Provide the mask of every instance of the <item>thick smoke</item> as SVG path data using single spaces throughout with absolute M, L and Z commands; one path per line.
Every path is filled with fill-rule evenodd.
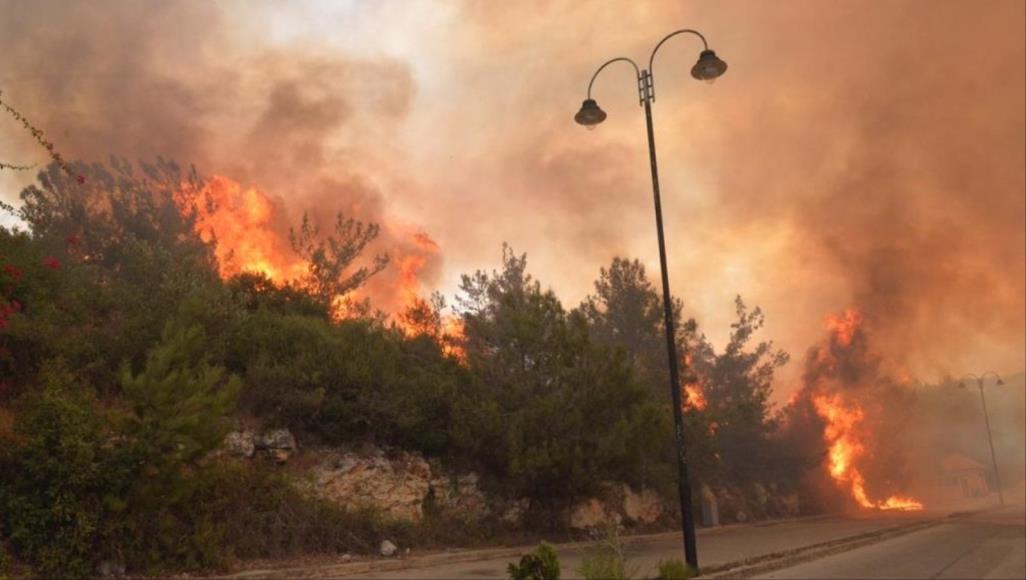
M 654 110 L 673 285 L 714 338 L 727 329 L 730 299 L 739 291 L 770 314 L 767 330 L 793 353 L 816 341 L 823 314 L 856 306 L 872 326 L 876 343 L 907 365 L 911 374 L 932 378 L 986 365 L 1011 373 L 1022 370 L 1026 321 L 1026 148 L 1024 4 L 1015 0 L 978 5 L 948 1 L 820 2 L 815 0 L 780 3 L 547 3 L 524 6 L 474 1 L 466 12 L 472 26 L 454 44 L 475 57 L 461 68 L 461 87 L 483 103 L 466 127 L 489 128 L 500 145 L 480 167 L 510 196 L 484 198 L 501 206 L 504 219 L 495 224 L 481 207 L 481 226 L 461 228 L 462 240 L 486 238 L 485 224 L 513 241 L 519 233 L 541 279 L 554 280 L 565 295 L 583 293 L 599 268 L 614 254 L 637 255 L 654 267 L 655 249 L 644 127 L 628 66 L 618 62 L 601 73 L 593 95 L 610 116 L 595 132 L 585 132 L 570 121 L 595 66 L 614 56 L 630 56 L 644 66 L 653 43 L 675 26 L 700 28 L 731 68 L 712 88 L 690 80 L 687 72 L 701 44 L 690 36 L 672 39 L 655 59 L 656 99 Z M 469 185 L 449 179 L 456 190 Z
M 202 174 L 220 174 L 276 197 L 274 226 L 283 240 L 304 212 L 328 230 L 337 212 L 382 225 L 382 234 L 373 252 L 389 252 L 398 261 L 419 258 L 416 283 L 432 283 L 441 266 L 437 250 L 425 251 L 417 241 L 418 230 L 391 217 L 379 179 L 388 169 L 371 143 L 388 145 L 409 111 L 415 88 L 408 66 L 395 60 L 354 58 L 309 46 L 273 46 L 247 15 L 247 3 L 174 2 L 83 3 L 43 2 L 5 2 L 0 29 L 0 50 L 5 62 L 0 82 L 4 95 L 50 135 L 66 158 L 105 162 L 109 155 L 150 161 L 158 156 L 196 166 Z M 374 305 L 387 309 L 399 307 L 399 269 L 388 268 L 375 285 Z M 30 141 L 14 138 L 4 154 L 11 159 L 41 157 Z
M 986 367 L 1013 374 L 1026 367 L 1026 130 L 1026 6 L 1020 0 L 993 0 L 982 5 L 947 0 L 792 2 L 640 3 L 550 2 L 370 3 L 319 12 L 299 3 L 273 13 L 280 21 L 257 18 L 269 4 L 219 2 L 86 4 L 6 1 L 0 23 L 1 88 L 74 156 L 103 158 L 109 151 L 131 157 L 170 156 L 280 195 L 294 220 L 306 208 L 326 222 L 338 208 L 393 226 L 394 215 L 411 216 L 445 249 L 447 291 L 460 274 L 493 263 L 503 240 L 527 251 L 537 274 L 571 305 L 588 292 L 597 273 L 613 255 L 637 256 L 657 271 L 644 124 L 629 65 L 609 66 L 596 83 L 594 95 L 610 116 L 594 133 L 571 122 L 595 66 L 614 56 L 631 56 L 645 66 L 652 45 L 673 27 L 698 27 L 731 68 L 711 87 L 692 81 L 687 74 L 701 43 L 683 36 L 665 44 L 655 62 L 657 100 L 654 106 L 673 287 L 714 340 L 725 337 L 737 292 L 768 312 L 767 332 L 793 354 L 818 341 L 822 315 L 856 306 L 873 329 L 874 344 L 904 365 L 910 375 L 929 379 Z M 338 37 L 392 58 L 355 56 L 323 44 Z M 384 245 L 403 242 L 418 229 L 397 226 Z M 800 365 L 792 365 L 782 399 L 800 382 Z M 438 274 L 438 258 L 426 268 Z

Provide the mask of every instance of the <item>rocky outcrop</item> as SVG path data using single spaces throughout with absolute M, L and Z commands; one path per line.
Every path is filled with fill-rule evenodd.
M 253 432 L 248 430 L 230 432 L 224 439 L 224 449 L 231 455 L 235 457 L 249 459 L 253 457 L 256 449 L 255 442 L 255 436 Z
M 569 511 L 569 526 L 576 529 L 595 529 L 623 523 L 642 524 L 652 524 L 659 520 L 665 510 L 662 498 L 654 490 L 644 489 L 636 493 L 628 485 L 607 483 L 602 498 L 590 498 L 577 504 Z
M 601 528 L 620 524 L 623 518 L 615 509 L 611 509 L 606 503 L 595 498 L 591 498 L 578 504 L 571 510 L 569 520 L 570 527 L 577 529 Z
M 433 466 L 419 454 L 402 452 L 389 458 L 379 448 L 362 454 L 346 451 L 330 451 L 312 471 L 306 489 L 316 495 L 345 506 L 375 508 L 396 519 L 418 521 L 424 517 L 425 509 L 432 509 L 458 519 L 473 520 L 483 517 L 488 513 L 488 502 L 478 485 L 478 477 L 474 474 L 455 475 L 446 472 L 439 466 Z
M 255 447 L 257 451 L 262 451 L 279 463 L 284 463 L 288 458 L 297 448 L 296 441 L 291 432 L 287 429 L 277 429 L 261 434 L 255 438 Z
M 654 490 L 644 489 L 638 493 L 633 492 L 626 484 L 623 488 L 623 508 L 624 514 L 628 519 L 638 523 L 647 524 L 653 524 L 661 517 L 664 511 L 664 506 L 661 498 Z
M 288 429 L 276 429 L 260 433 L 247 429 L 230 432 L 223 441 L 222 451 L 237 458 L 251 459 L 259 454 L 270 458 L 279 463 L 284 463 L 298 448 L 295 438 Z
M 488 501 L 479 486 L 478 476 L 472 473 L 463 475 L 453 475 L 447 474 L 436 465 L 433 469 L 434 475 L 430 481 L 429 489 L 425 501 L 433 502 L 437 509 L 466 521 L 476 521 L 486 516 L 488 512 Z

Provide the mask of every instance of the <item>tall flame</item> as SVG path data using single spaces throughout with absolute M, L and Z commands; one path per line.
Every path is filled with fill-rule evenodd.
M 848 487 L 855 502 L 865 508 L 908 511 L 922 509 L 923 505 L 914 499 L 897 496 L 892 496 L 882 501 L 874 501 L 869 498 L 865 488 L 864 477 L 856 465 L 857 461 L 865 455 L 865 448 L 859 437 L 858 428 L 864 417 L 862 409 L 856 404 L 846 405 L 839 395 L 819 395 L 814 397 L 813 401 L 817 414 L 827 422 L 823 437 L 829 445 L 829 471 L 832 478 L 837 482 Z
M 910 498 L 895 495 L 879 501 L 871 499 L 866 490 L 866 481 L 859 467 L 860 462 L 868 459 L 865 440 L 867 434 L 862 424 L 865 418 L 864 411 L 857 401 L 847 400 L 839 391 L 832 394 L 819 393 L 812 396 L 812 402 L 817 414 L 825 423 L 823 437 L 829 448 L 828 455 L 829 459 L 828 470 L 830 475 L 837 484 L 848 489 L 854 501 L 863 508 L 907 511 L 923 509 L 922 503 Z M 862 316 L 857 310 L 849 309 L 839 315 L 829 315 L 825 318 L 824 325 L 830 333 L 830 343 L 822 345 L 814 356 L 817 366 L 836 371 L 836 362 L 833 348 L 849 349 L 862 325 Z

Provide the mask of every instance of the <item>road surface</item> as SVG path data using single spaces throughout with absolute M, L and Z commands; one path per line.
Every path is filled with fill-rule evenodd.
M 1026 524 L 1022 506 L 1003 510 L 988 509 L 953 516 L 949 511 L 898 513 L 869 513 L 856 516 L 835 516 L 706 529 L 698 531 L 698 549 L 704 577 L 820 578 L 983 578 L 1025 578 Z M 238 578 L 295 578 L 460 579 L 505 579 L 507 564 L 531 549 L 527 547 L 411 555 L 401 559 L 373 559 L 334 564 L 326 563 L 298 568 L 250 570 L 232 575 Z M 667 533 L 627 539 L 628 568 L 635 578 L 655 577 L 659 562 L 682 557 L 681 534 Z M 580 565 L 591 549 L 588 545 L 558 544 L 563 578 L 578 578 Z
M 981 512 L 964 518 L 950 518 L 945 522 L 917 532 L 758 576 L 760 578 L 817 579 L 848 578 L 1026 578 L 1026 514 L 1021 506 L 1001 510 Z
M 699 555 L 703 568 L 711 568 L 731 562 L 862 535 L 873 534 L 919 522 L 919 517 L 902 514 L 889 514 L 860 518 L 834 517 L 776 522 L 765 524 L 719 528 L 699 531 L 698 537 Z M 351 578 L 408 579 L 498 579 L 507 577 L 506 568 L 509 562 L 520 559 L 514 556 L 475 561 L 389 571 L 368 571 L 346 576 Z M 660 534 L 628 545 L 627 553 L 636 578 L 654 577 L 660 561 L 673 559 L 683 560 L 682 543 L 680 534 Z M 558 547 L 563 578 L 578 578 L 577 570 L 588 551 L 586 548 L 562 545 Z M 338 576 L 341 570 L 333 570 L 325 576 Z

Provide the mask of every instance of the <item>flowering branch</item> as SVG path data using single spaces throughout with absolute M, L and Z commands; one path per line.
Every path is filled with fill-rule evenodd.
M 85 179 L 82 175 L 75 175 L 67 164 L 62 156 L 55 149 L 53 143 L 46 139 L 42 130 L 36 127 L 27 120 L 21 113 L 2 100 L 2 91 L 0 91 L 0 106 L 16 120 L 20 122 L 26 130 L 30 132 L 35 140 L 44 148 L 47 150 L 52 160 L 65 172 L 70 175 L 75 177 L 79 183 L 84 183 Z M 27 169 L 30 167 L 0 163 L 0 170 L 5 168 L 16 169 Z

